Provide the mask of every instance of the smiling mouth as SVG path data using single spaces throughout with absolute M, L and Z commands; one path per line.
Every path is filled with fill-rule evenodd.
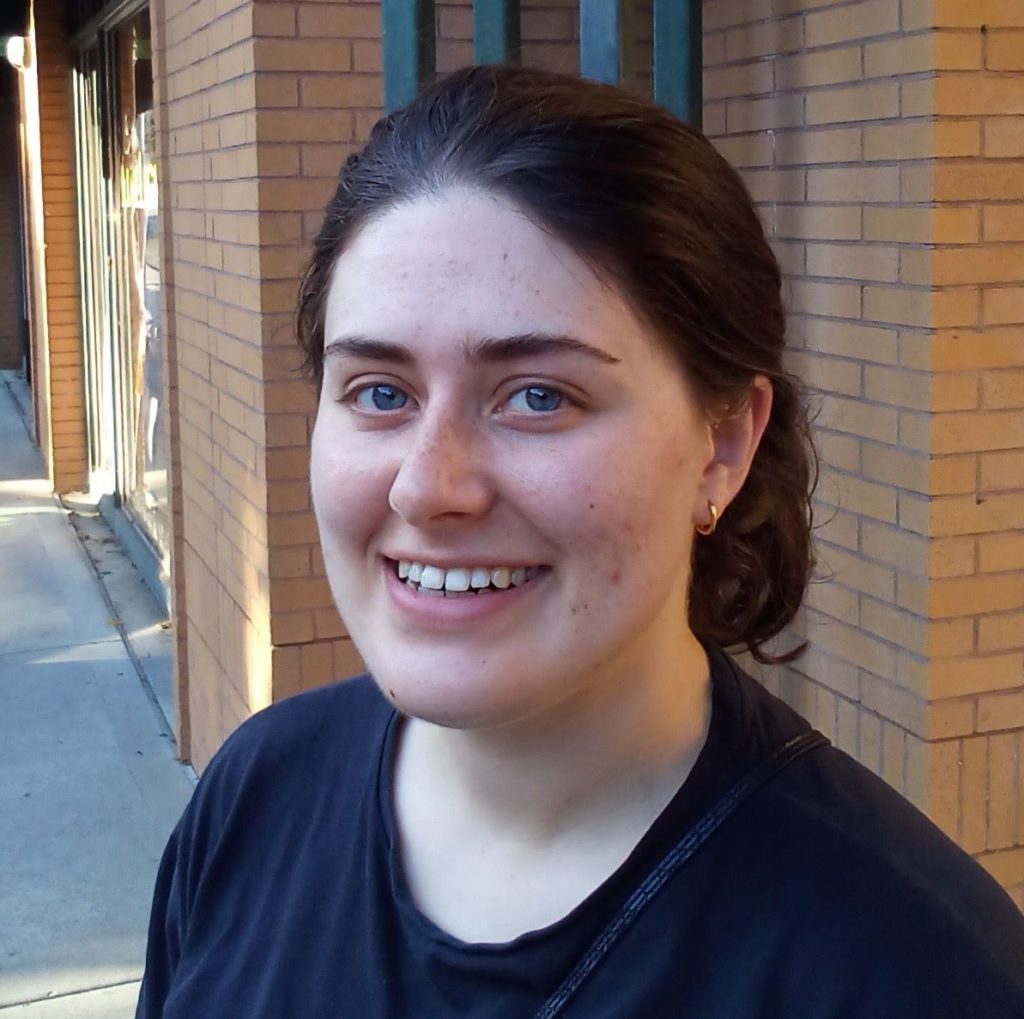
M 549 567 L 541 565 L 514 568 L 502 566 L 494 567 L 477 566 L 459 567 L 446 569 L 435 565 L 415 561 L 386 559 L 387 566 L 399 580 L 418 593 L 440 597 L 475 597 L 520 587 L 548 571 Z

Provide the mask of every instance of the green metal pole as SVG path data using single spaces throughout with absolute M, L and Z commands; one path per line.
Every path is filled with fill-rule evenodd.
M 633 76 L 632 0 L 580 0 L 580 73 L 582 77 L 610 84 L 631 85 Z
M 657 102 L 699 129 L 702 124 L 703 88 L 702 4 L 701 0 L 654 0 L 653 13 L 653 30 L 654 38 L 653 61 L 654 95 Z
M 382 0 L 381 7 L 385 111 L 391 112 L 403 106 L 415 98 L 424 82 L 434 73 L 436 65 L 436 41 L 434 17 L 434 0 Z
M 473 51 L 475 63 L 519 63 L 521 54 L 520 9 L 520 0 L 473 0 Z

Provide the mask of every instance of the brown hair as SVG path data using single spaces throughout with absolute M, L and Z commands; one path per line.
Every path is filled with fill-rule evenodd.
M 816 462 L 800 386 L 782 367 L 785 332 L 778 265 L 740 177 L 701 134 L 664 110 L 618 89 L 569 76 L 522 68 L 483 66 L 462 70 L 438 81 L 407 107 L 378 121 L 366 146 L 347 160 L 301 283 L 297 332 L 307 369 L 319 386 L 322 378 L 326 294 L 335 262 L 360 225 L 398 204 L 460 184 L 501 193 L 612 278 L 671 347 L 711 416 L 743 405 L 755 375 L 767 376 L 775 390 L 771 416 L 744 486 L 712 535 L 695 541 L 689 623 L 697 637 L 712 645 L 747 648 L 759 661 L 788 661 L 803 649 L 772 657 L 762 646 L 790 622 L 800 606 L 812 569 L 810 493 L 816 479 Z

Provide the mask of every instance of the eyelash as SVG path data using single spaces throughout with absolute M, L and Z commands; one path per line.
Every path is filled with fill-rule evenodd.
M 379 381 L 362 384 L 350 390 L 338 401 L 353 407 L 358 412 L 371 416 L 386 417 L 405 409 L 406 404 L 392 410 L 378 408 L 372 409 L 360 407 L 358 401 L 363 394 L 372 394 L 374 390 L 381 389 L 391 390 L 404 396 L 407 402 L 413 398 L 401 386 L 388 382 Z M 524 416 L 541 418 L 554 415 L 567 409 L 578 407 L 579 403 L 560 387 L 547 383 L 534 381 L 518 387 L 502 400 L 500 406 L 507 406 L 514 397 L 532 390 L 537 390 L 556 395 L 559 399 L 559 406 L 547 411 L 515 412 Z

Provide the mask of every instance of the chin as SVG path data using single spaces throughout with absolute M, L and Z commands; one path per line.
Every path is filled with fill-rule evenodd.
M 478 660 L 471 666 L 463 660 L 445 663 L 443 655 L 431 660 L 429 673 L 421 667 L 403 667 L 393 659 L 376 669 L 371 658 L 366 659 L 370 671 L 385 697 L 402 713 L 442 727 L 463 730 L 492 728 L 516 722 L 538 710 L 528 692 L 533 683 L 525 683 L 513 670 L 498 664 L 482 669 Z

